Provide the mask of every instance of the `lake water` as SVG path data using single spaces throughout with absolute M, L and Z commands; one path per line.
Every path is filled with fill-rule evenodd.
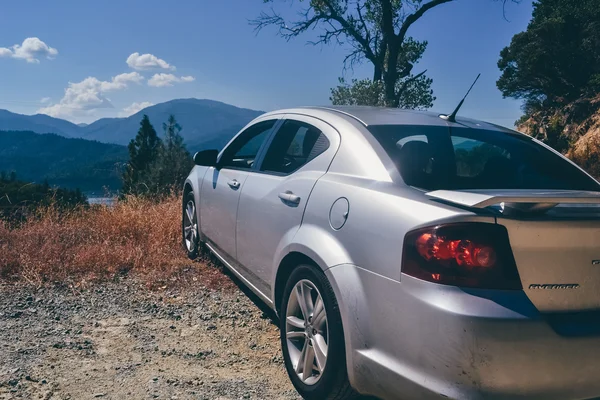
M 112 197 L 88 197 L 88 203 L 91 205 L 98 204 L 102 205 L 111 206 L 115 204 L 117 200 L 116 198 Z

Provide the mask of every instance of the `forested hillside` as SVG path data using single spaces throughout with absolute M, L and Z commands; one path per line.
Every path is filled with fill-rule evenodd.
M 47 181 L 49 185 L 70 188 L 78 188 L 83 191 L 92 190 L 97 191 L 105 186 L 112 190 L 120 188 L 121 184 L 120 173 L 123 165 L 128 159 L 127 148 L 123 146 L 103 143 L 81 139 L 69 139 L 53 134 L 40 134 L 24 131 L 0 131 L 0 171 L 7 173 L 16 170 L 19 180 L 40 183 Z

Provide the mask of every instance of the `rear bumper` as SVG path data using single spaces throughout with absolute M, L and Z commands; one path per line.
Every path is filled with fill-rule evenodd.
M 600 335 L 575 327 L 565 331 L 551 325 L 546 317 L 540 314 L 522 291 L 496 291 L 470 290 L 428 283 L 403 275 L 401 283 L 352 265 L 340 265 L 326 271 L 339 300 L 344 326 L 348 360 L 348 371 L 351 382 L 358 391 L 385 399 L 416 399 L 439 398 L 471 399 L 486 398 L 592 399 L 600 396 Z

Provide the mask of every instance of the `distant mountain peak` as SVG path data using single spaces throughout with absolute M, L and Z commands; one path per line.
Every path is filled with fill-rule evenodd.
M 264 112 L 238 107 L 218 101 L 207 99 L 187 98 L 185 99 L 176 99 L 150 106 L 127 118 L 102 118 L 90 124 L 74 124 L 70 122 L 43 114 L 31 115 L 21 115 L 4 110 L 0 110 L 0 131 L 31 131 L 37 133 L 54 133 L 61 136 L 87 139 L 106 143 L 127 144 L 136 135 L 142 115 L 147 114 L 159 135 L 162 135 L 162 123 L 167 121 L 169 115 L 173 114 L 182 128 L 181 133 L 190 151 L 208 145 L 212 147 L 219 147 L 223 145 L 246 124 Z
M 38 133 L 54 133 L 66 137 L 77 137 L 80 133 L 81 128 L 71 122 L 62 119 L 56 118 L 43 114 L 27 115 L 15 113 L 5 110 L 0 110 L 0 131 L 30 131 Z

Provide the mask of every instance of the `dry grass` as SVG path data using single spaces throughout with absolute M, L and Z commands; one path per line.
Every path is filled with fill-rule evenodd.
M 0 281 L 25 281 L 38 285 L 48 282 L 59 282 L 77 286 L 98 280 L 115 279 L 131 273 L 151 286 L 178 284 L 193 281 L 208 287 L 231 287 L 232 282 L 217 269 L 208 265 L 207 261 L 193 262 L 188 259 L 181 245 L 181 200 L 174 195 L 160 202 L 131 197 L 117 203 L 114 207 L 96 206 L 61 213 L 54 206 L 39 210 L 36 217 L 19 226 L 11 228 L 0 220 Z

